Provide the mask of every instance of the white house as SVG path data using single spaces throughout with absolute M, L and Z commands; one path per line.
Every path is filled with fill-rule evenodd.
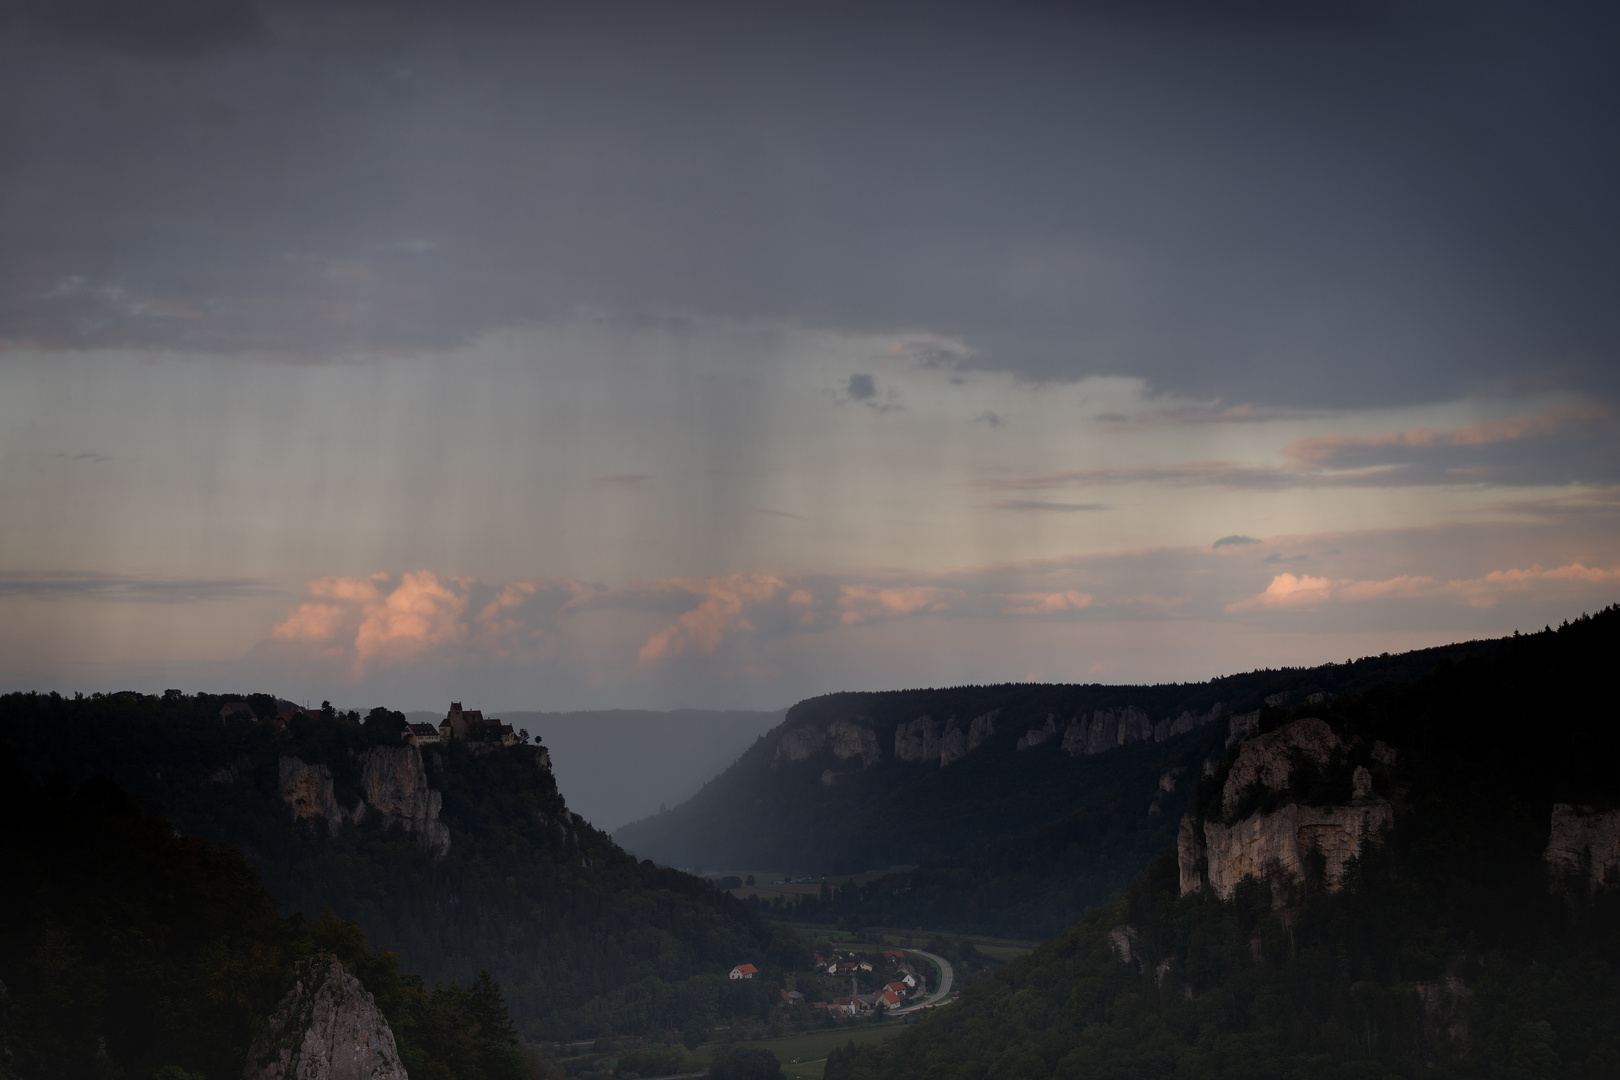
M 729 974 L 729 978 L 733 980 L 744 979 L 751 979 L 756 975 L 758 970 L 754 965 L 745 963 L 735 966 Z

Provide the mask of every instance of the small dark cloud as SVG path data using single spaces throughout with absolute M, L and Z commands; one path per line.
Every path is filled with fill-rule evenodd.
M 1132 418 L 1124 414 L 1116 412 L 1106 412 L 1097 415 L 1094 419 L 1098 422 L 1109 424 L 1126 424 L 1131 422 Z
M 746 508 L 752 512 L 764 515 L 776 517 L 782 517 L 800 520 L 809 520 L 804 515 L 756 506 L 751 505 Z
M 1273 551 L 1262 560 L 1262 564 L 1275 564 L 1295 562 L 1307 560 L 1310 556 L 1303 554 L 1288 556 Z
M 592 477 L 593 481 L 600 483 L 623 487 L 636 487 L 650 479 L 650 474 L 635 474 L 624 473 L 620 474 L 609 474 Z
M 1110 509 L 1110 505 L 1099 503 L 1071 503 L 1036 500 L 1001 500 L 989 505 L 989 509 L 1019 512 L 1079 512 L 1102 511 Z
M 262 578 L 168 579 L 144 576 L 72 571 L 54 572 L 0 571 L 0 596 L 20 596 L 38 599 L 88 599 L 108 601 L 157 603 L 194 603 L 203 601 L 277 594 L 280 590 Z
M 985 410 L 974 418 L 974 422 L 982 422 L 993 428 L 998 428 L 1005 425 L 1006 421 L 993 411 Z
M 868 374 L 857 373 L 850 376 L 843 389 L 845 400 L 858 402 L 878 412 L 899 411 L 902 407 L 899 403 L 898 393 L 891 387 L 880 387 L 875 378 Z
M 92 452 L 83 452 L 71 454 L 64 452 L 59 452 L 50 456 L 55 458 L 81 462 L 96 463 L 110 462 L 114 459 L 106 455 Z
M 1262 542 L 1256 538 L 1240 534 L 1232 534 L 1218 539 L 1213 543 L 1213 548 L 1217 549 L 1227 546 L 1248 545 Z

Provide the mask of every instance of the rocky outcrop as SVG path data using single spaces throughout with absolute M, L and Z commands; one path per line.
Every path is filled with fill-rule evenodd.
M 1205 712 L 1184 711 L 1179 716 L 1154 722 L 1147 713 L 1133 706 L 1094 711 L 1089 718 L 1082 716 L 1071 721 L 1064 734 L 1062 748 L 1072 755 L 1096 754 L 1141 741 L 1163 741 L 1194 730 L 1214 721 L 1224 714 L 1224 706 L 1218 702 Z
M 1185 711 L 1173 719 L 1167 717 L 1154 725 L 1153 738 L 1158 742 L 1192 731 L 1216 720 L 1222 714 L 1223 706 L 1218 702 L 1205 713 Z
M 447 854 L 451 843 L 448 827 L 438 819 L 442 801 L 441 793 L 429 787 L 418 747 L 408 745 L 397 747 L 373 747 L 358 756 L 364 797 L 351 809 L 344 809 L 335 798 L 331 771 L 325 764 L 309 764 L 292 755 L 279 758 L 280 794 L 298 820 L 325 819 L 334 832 L 346 822 L 360 821 L 369 809 L 381 814 L 385 825 L 399 824 L 421 835 L 424 845 L 438 857 Z
M 912 763 L 937 762 L 943 767 L 956 762 L 988 740 L 994 732 L 999 709 L 974 718 L 965 726 L 954 715 L 942 726 L 930 716 L 923 716 L 896 726 L 894 760 Z
M 796 762 L 806 760 L 818 753 L 826 746 L 827 732 L 813 725 L 804 725 L 786 732 L 779 738 L 775 759 Z
M 1312 852 L 1323 859 L 1326 886 L 1331 890 L 1341 886 L 1347 865 L 1361 854 L 1362 848 L 1393 822 L 1393 806 L 1373 791 L 1373 776 L 1364 766 L 1352 772 L 1352 800 L 1347 804 L 1332 806 L 1285 805 L 1270 813 L 1255 813 L 1235 822 L 1205 821 L 1201 829 L 1191 818 L 1184 818 L 1177 843 L 1182 894 L 1200 889 L 1206 881 L 1217 897 L 1229 900 L 1242 878 L 1299 880 L 1305 878 Z M 1243 742 L 1222 790 L 1222 814 L 1229 819 L 1254 787 L 1281 793 L 1288 790 L 1296 761 L 1304 760 L 1326 768 L 1344 749 L 1343 743 L 1323 720 L 1307 717 Z
M 1017 740 L 1016 749 L 1020 751 L 1032 748 L 1043 744 L 1057 735 L 1058 730 L 1055 714 L 1049 713 L 1043 726 L 1030 729 Z
M 973 718 L 969 727 L 967 739 L 967 749 L 970 753 L 981 746 L 994 734 L 996 722 L 1001 710 L 997 709 Z
M 1256 710 L 1248 713 L 1231 715 L 1229 722 L 1229 733 L 1224 746 L 1228 748 L 1254 735 L 1258 730 L 1260 711 Z
M 353 810 L 346 810 L 340 806 L 334 795 L 332 774 L 325 764 L 309 764 L 294 756 L 282 756 L 279 760 L 279 788 L 282 799 L 291 807 L 295 820 L 311 820 L 318 817 L 326 819 L 333 832 L 337 831 L 345 821 L 358 821 L 364 816 L 365 803 L 357 803 Z
M 1611 874 L 1620 875 L 1620 811 L 1599 811 L 1591 807 L 1556 804 L 1552 807 L 1549 840 L 1543 857 L 1556 882 L 1563 883 L 1577 881 L 1588 887 L 1604 884 Z
M 1203 884 L 1203 872 L 1202 865 L 1205 855 L 1202 837 L 1198 825 L 1191 815 L 1184 815 L 1178 831 L 1177 848 L 1180 894 L 1184 895 L 1200 890 Z
M 1229 826 L 1208 820 L 1203 825 L 1210 887 L 1217 897 L 1230 900 L 1243 877 L 1301 879 L 1306 876 L 1310 852 L 1318 852 L 1324 860 L 1325 882 L 1330 891 L 1340 888 L 1348 862 L 1360 855 L 1363 845 L 1393 823 L 1393 809 L 1387 801 L 1374 797 L 1363 803 L 1328 807 L 1309 807 L 1291 803 L 1270 814 L 1256 814 Z M 1188 869 L 1182 867 L 1183 891 L 1187 891 Z
M 1133 964 L 1139 959 L 1136 954 L 1139 938 L 1139 931 L 1134 925 L 1124 924 L 1110 929 L 1108 933 L 1109 942 L 1117 957 L 1124 963 Z
M 846 760 L 859 756 L 865 768 L 881 761 L 881 754 L 874 729 L 849 720 L 838 720 L 829 725 L 826 735 L 832 744 L 833 753 L 840 759 Z
M 918 763 L 939 759 L 940 754 L 940 727 L 931 716 L 922 716 L 896 727 L 894 758 L 900 761 Z
M 419 749 L 411 744 L 398 747 L 374 747 L 361 755 L 362 783 L 367 804 L 383 815 L 386 824 L 401 823 L 409 831 L 420 833 L 426 847 L 440 857 L 448 853 L 450 843 L 449 828 L 437 819 L 443 802 L 441 793 L 429 787 Z
M 965 756 L 967 752 L 967 735 L 954 716 L 948 720 L 946 730 L 940 741 L 940 763 L 942 767 L 951 764 Z
M 371 994 L 330 955 L 300 963 L 294 986 L 279 1005 L 265 1032 L 251 1045 L 243 1080 L 408 1080 L 399 1057 L 394 1037 Z
M 1335 754 L 1342 750 L 1342 743 L 1323 720 L 1313 718 L 1294 721 L 1266 734 L 1253 737 L 1244 742 L 1223 789 L 1222 813 L 1230 815 L 1247 791 L 1257 785 L 1275 791 L 1286 790 L 1292 771 L 1294 754 L 1298 753 L 1319 765 L 1326 766 Z

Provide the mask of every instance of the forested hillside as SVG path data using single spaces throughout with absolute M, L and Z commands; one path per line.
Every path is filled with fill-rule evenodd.
M 291 984 L 298 960 L 334 954 L 374 996 L 395 1037 L 402 1062 L 410 1075 L 443 1080 L 538 1080 L 515 1039 L 500 989 L 486 974 L 460 985 L 430 987 L 418 976 L 401 973 L 394 958 L 369 951 L 360 927 L 329 915 L 315 922 L 283 917 L 240 852 L 176 834 L 170 821 L 141 807 L 114 783 L 100 776 L 74 788 L 59 776 L 44 780 L 18 770 L 10 750 L 0 746 L 0 811 L 10 825 L 0 832 L 0 860 L 7 872 L 0 903 L 0 1074 L 7 1077 L 137 1077 L 233 1079 L 241 1076 L 250 1044 Z
M 502 984 L 519 1029 L 530 1037 L 563 1038 L 622 1032 L 706 1028 L 728 1017 L 767 1015 L 775 973 L 800 960 L 798 938 L 767 925 L 745 905 L 686 874 L 638 862 L 569 812 L 540 751 L 533 746 L 477 747 L 457 741 L 427 748 L 419 760 L 423 781 L 443 799 L 432 834 L 366 806 L 362 763 L 378 749 L 414 766 L 414 750 L 399 750 L 398 718 L 381 711 L 365 724 L 296 716 L 284 727 L 220 715 L 221 699 L 172 693 L 161 699 L 130 693 L 78 699 L 16 694 L 0 699 L 0 742 L 14 746 L 21 766 L 34 775 L 60 774 L 69 784 L 98 775 L 111 777 L 141 801 L 170 815 L 183 833 L 241 847 L 285 912 L 316 919 L 327 909 L 357 921 L 377 947 L 397 950 L 404 965 L 429 979 L 468 982 L 486 967 Z M 327 814 L 295 819 L 288 779 L 314 784 L 322 767 L 330 774 Z M 740 983 L 725 978 L 730 967 L 745 960 L 764 968 L 766 978 Z M 421 804 L 431 792 L 410 792 Z
M 797 874 L 845 873 L 962 859 L 1076 814 L 1090 813 L 1180 762 L 1199 730 L 1225 726 L 1230 715 L 1261 709 L 1269 696 L 1293 701 L 1355 693 L 1385 680 L 1418 676 L 1442 660 L 1490 647 L 1478 642 L 1312 668 L 1258 671 L 1195 684 L 1132 686 L 1027 684 L 827 695 L 795 704 L 781 724 L 685 804 L 615 831 L 625 848 L 668 865 L 775 869 Z M 1064 745 L 1075 725 L 1097 720 L 1099 712 L 1120 726 L 1127 714 L 1168 734 L 1177 718 L 1187 718 L 1176 735 L 1107 744 Z M 943 753 L 914 730 L 925 720 L 933 723 L 935 744 L 959 737 L 961 754 Z M 1030 731 L 1044 729 L 1050 717 L 1053 733 L 1037 746 L 1018 749 Z M 1132 875 L 1143 868 L 1157 842 L 1131 864 Z
M 1120 783 L 1088 794 L 1082 807 L 1050 823 L 957 860 L 897 872 L 791 903 L 781 899 L 754 902 L 769 918 L 810 923 L 836 923 L 855 930 L 867 926 L 914 928 L 1036 940 L 1056 936 L 1094 906 L 1121 898 L 1139 878 L 1143 868 L 1175 838 L 1180 816 L 1194 805 L 1202 762 L 1222 755 L 1228 727 L 1220 723 L 1153 753 L 1137 753 L 1121 762 L 1133 771 Z
M 1393 825 L 1349 860 L 1339 888 L 1332 888 L 1319 851 L 1303 877 L 1246 877 L 1226 901 L 1198 882 L 1201 863 L 1168 848 L 1123 901 L 1094 910 L 1077 925 L 964 993 L 960 1003 L 888 1044 L 835 1055 L 827 1080 L 866 1080 L 1139 1076 L 1282 1078 L 1431 1077 L 1600 1078 L 1620 1073 L 1620 806 L 1620 725 L 1609 675 L 1620 641 L 1620 607 L 1551 631 L 1505 640 L 1488 653 L 1444 663 L 1422 679 L 1381 686 L 1323 707 L 1269 716 L 1260 734 L 1319 716 L 1352 759 L 1376 750 L 1379 771 L 1372 781 L 1313 769 L 1298 756 L 1285 784 L 1245 811 L 1226 782 L 1241 749 L 1234 747 L 1200 794 L 1204 809 L 1280 819 L 1291 807 L 1392 799 Z M 1549 846 L 1555 805 L 1571 807 L 1589 839 L 1577 852 Z

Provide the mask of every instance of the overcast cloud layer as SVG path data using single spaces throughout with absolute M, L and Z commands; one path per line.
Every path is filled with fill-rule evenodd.
M 1183 678 L 1513 630 L 1619 600 L 1620 371 L 1620 18 L 1612 4 L 398 4 L 74 3 L 0 6 L 0 680 L 14 686 L 227 685 L 425 706 L 473 692 L 510 707 L 778 705 L 821 690 L 1020 678 Z

